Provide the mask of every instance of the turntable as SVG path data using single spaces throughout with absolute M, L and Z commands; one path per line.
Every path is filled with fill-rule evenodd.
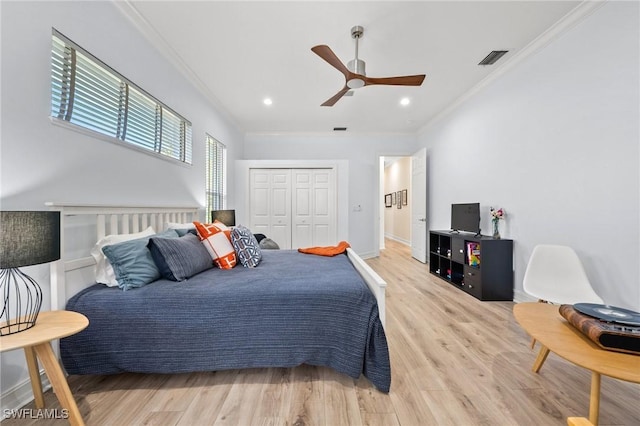
M 584 303 L 580 303 L 572 305 L 561 305 L 559 312 L 567 321 L 603 349 L 640 355 L 640 313 L 618 307 L 607 305 Z

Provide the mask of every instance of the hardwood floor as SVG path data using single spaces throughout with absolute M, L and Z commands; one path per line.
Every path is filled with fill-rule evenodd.
M 390 394 L 379 393 L 365 378 L 355 380 L 326 368 L 303 366 L 291 369 L 259 369 L 171 375 L 124 374 L 113 376 L 70 376 L 69 383 L 87 425 L 328 425 L 565 425 L 568 416 L 588 416 L 590 373 L 551 354 L 538 375 L 530 371 L 538 349 L 530 351 L 528 337 L 513 320 L 512 302 L 481 302 L 428 274 L 428 266 L 411 259 L 408 247 L 388 240 L 380 257 L 367 261 L 387 282 L 387 334 L 392 365 L 392 381 Z M 640 386 L 602 377 L 600 425 L 640 425 Z M 49 425 L 68 424 L 63 420 L 28 420 L 6 419 L 2 425 Z M 49 391 L 44 394 L 48 408 L 60 408 L 54 395 Z

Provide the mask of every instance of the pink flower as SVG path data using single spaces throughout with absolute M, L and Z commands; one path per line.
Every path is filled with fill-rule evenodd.
M 494 209 L 492 206 L 490 209 L 490 213 L 492 217 L 492 220 L 496 220 L 503 219 L 505 215 L 505 211 L 501 208 L 497 209 Z

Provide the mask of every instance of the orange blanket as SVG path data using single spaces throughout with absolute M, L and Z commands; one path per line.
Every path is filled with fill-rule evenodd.
M 345 241 L 341 241 L 337 246 L 332 246 L 301 248 L 298 249 L 299 252 L 307 254 L 312 254 L 324 256 L 333 256 L 344 253 L 346 249 L 350 247 L 349 243 Z

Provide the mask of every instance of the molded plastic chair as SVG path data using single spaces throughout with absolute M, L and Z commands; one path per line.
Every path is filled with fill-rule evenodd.
M 603 300 L 597 295 L 591 286 L 580 260 L 574 250 L 570 247 L 558 245 L 537 245 L 533 251 L 524 276 L 523 285 L 524 291 L 530 295 L 538 298 L 540 302 L 560 304 L 591 303 L 602 304 Z M 543 345 L 533 367 L 533 371 L 538 372 L 550 351 Z M 533 348 L 536 340 L 532 338 L 531 347 Z

